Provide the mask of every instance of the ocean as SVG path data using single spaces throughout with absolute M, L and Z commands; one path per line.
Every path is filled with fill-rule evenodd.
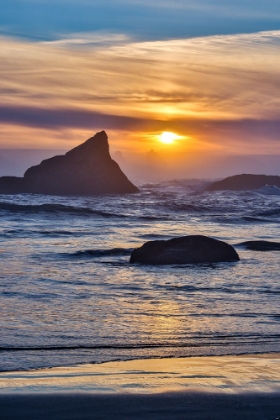
M 30 369 L 152 357 L 177 357 L 275 352 L 280 352 L 280 296 L 279 251 L 256 252 L 236 246 L 240 262 L 190 265 L 148 266 L 128 263 L 132 250 L 149 240 L 164 239 L 193 234 L 203 234 L 235 245 L 243 241 L 260 239 L 280 241 L 280 190 L 275 187 L 255 191 L 235 192 L 231 191 L 203 192 L 201 186 L 182 179 L 166 182 L 140 185 L 140 192 L 132 195 L 92 197 L 62 197 L 25 194 L 0 196 L 0 300 L 0 370 L 5 371 Z

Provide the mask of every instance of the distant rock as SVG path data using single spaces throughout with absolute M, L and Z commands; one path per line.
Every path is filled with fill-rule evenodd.
M 2 176 L 4 177 L 0 177 L 0 194 L 15 194 L 19 193 L 24 192 L 24 178 L 17 177 L 11 176 Z
M 113 155 L 114 160 L 121 166 L 122 165 L 126 165 L 127 163 L 126 159 L 124 157 L 122 152 L 120 151 L 116 151 Z
M 147 162 L 150 167 L 157 169 L 157 168 L 161 168 L 165 166 L 165 162 L 163 158 L 156 152 L 152 149 L 147 153 Z
M 7 175 L 7 174 L 9 170 L 10 163 L 4 158 L 0 155 L 0 174 Z
M 239 261 L 239 256 L 232 246 L 222 241 L 221 241 L 201 235 L 191 235 L 189 236 L 180 237 L 167 240 L 158 240 L 146 242 L 143 246 L 134 250 L 131 255 L 130 262 L 155 265 L 180 264 L 194 264 L 199 263 L 222 262 Z
M 271 241 L 260 240 L 256 240 L 254 241 L 246 241 L 238 244 L 235 246 L 241 246 L 250 250 L 259 251 L 280 251 L 280 243 Z
M 29 168 L 25 173 L 23 178 L 11 177 L 0 177 L 0 194 L 32 193 L 55 195 L 79 195 L 90 196 L 104 194 L 117 194 L 134 193 L 138 191 L 137 187 L 132 184 L 124 174 L 116 162 L 110 158 L 108 140 L 106 133 L 103 130 L 82 144 L 69 151 L 65 155 L 57 156 L 42 161 L 39 165 Z
M 280 187 L 280 176 L 255 175 L 251 174 L 244 174 L 240 175 L 237 175 L 226 178 L 220 181 L 215 182 L 208 186 L 206 190 L 208 191 L 225 190 L 233 190 L 237 191 L 246 190 L 256 190 L 266 186 L 267 185 L 272 185 Z

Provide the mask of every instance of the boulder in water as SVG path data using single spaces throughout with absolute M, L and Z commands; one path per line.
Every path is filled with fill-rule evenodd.
M 137 187 L 132 184 L 124 174 L 116 162 L 110 158 L 107 134 L 103 131 L 98 133 L 85 142 L 61 156 L 56 156 L 43 161 L 39 165 L 29 168 L 25 173 L 23 178 L 9 177 L 4 177 L 0 178 L 0 193 L 6 194 L 27 193 L 31 193 L 55 195 L 79 195 L 90 196 L 104 194 L 117 194 L 134 193 L 138 191 Z
M 155 265 L 180 264 L 194 264 L 201 263 L 224 262 L 239 261 L 239 256 L 232 246 L 222 241 L 211 238 L 201 235 L 191 235 L 189 236 L 180 237 L 167 240 L 158 240 L 146 242 L 143 246 L 134 250 L 131 255 L 130 262 Z
M 246 241 L 238 244 L 235 246 L 241 246 L 247 249 L 257 251 L 280 251 L 280 243 L 278 242 L 269 241 L 261 240 L 255 240 L 251 241 Z

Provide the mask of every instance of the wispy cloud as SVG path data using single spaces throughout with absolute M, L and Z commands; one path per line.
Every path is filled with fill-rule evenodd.
M 88 32 L 76 33 L 66 36 L 60 35 L 59 38 L 51 41 L 45 41 L 41 42 L 42 44 L 51 45 L 58 47 L 65 47 L 69 48 L 78 47 L 80 48 L 84 46 L 87 47 L 101 47 L 103 48 L 107 46 L 119 45 L 133 41 L 128 35 L 124 34 L 117 34 L 101 31 L 96 31 L 94 32 Z

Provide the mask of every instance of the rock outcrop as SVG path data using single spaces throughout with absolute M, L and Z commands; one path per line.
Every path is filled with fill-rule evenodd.
M 252 241 L 246 241 L 238 244 L 235 246 L 240 246 L 250 250 L 259 251 L 280 251 L 280 243 L 278 242 L 269 241 L 261 240 L 256 240 Z
M 192 235 L 188 236 L 180 237 L 167 240 L 159 240 L 146 242 L 143 246 L 134 250 L 131 255 L 130 262 L 155 265 L 180 264 L 194 264 L 199 263 L 222 262 L 238 261 L 239 257 L 233 247 L 225 242 L 221 241 L 201 235 Z
M 226 178 L 220 181 L 215 182 L 208 186 L 206 190 L 208 191 L 225 190 L 233 190 L 237 191 L 248 190 L 256 190 L 263 187 L 267 185 L 274 185 L 280 187 L 280 177 L 278 176 L 257 175 L 249 174 L 243 174 L 241 175 L 237 175 Z
M 32 193 L 54 195 L 80 195 L 89 196 L 105 194 L 117 194 L 134 193 L 138 191 L 137 187 L 132 184 L 124 174 L 116 162 L 110 158 L 108 140 L 106 133 L 103 130 L 82 144 L 71 150 L 64 155 L 60 156 L 56 156 L 42 161 L 39 165 L 29 168 L 25 173 L 23 178 L 11 177 L 0 177 L 0 193 L 6 194 L 27 193 Z

